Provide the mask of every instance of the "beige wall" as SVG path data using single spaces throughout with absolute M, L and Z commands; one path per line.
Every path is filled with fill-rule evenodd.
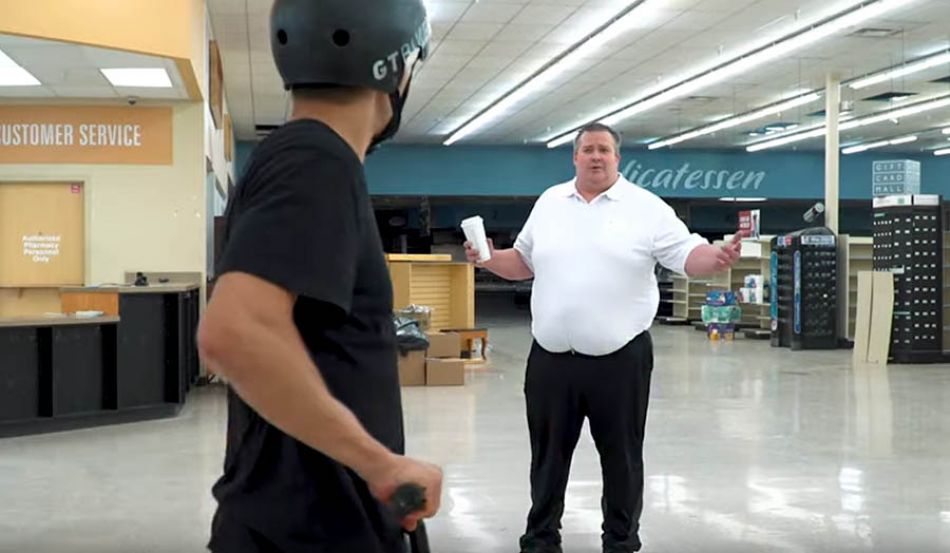
M 0 33 L 62 41 L 170 58 L 175 61 L 191 100 L 200 100 L 206 95 L 202 93 L 203 70 L 200 66 L 200 52 L 208 46 L 200 40 L 204 38 L 205 0 L 0 0 Z
M 195 3 L 203 0 L 128 0 L 122 1 L 96 0 L 0 0 L 0 32 L 59 40 L 173 58 L 188 59 L 192 57 L 192 18 L 199 14 L 203 18 L 203 11 L 196 9 Z
M 86 250 L 85 283 L 122 282 L 125 271 L 176 271 L 205 272 L 206 222 L 204 104 L 190 102 L 173 105 L 173 166 L 67 165 L 0 165 L 0 181 L 32 181 L 43 180 L 84 182 L 86 201 Z
M 208 94 L 208 84 L 207 80 L 208 70 L 208 45 L 210 34 L 208 30 L 210 18 L 208 14 L 206 0 L 188 0 L 190 9 L 189 29 L 190 35 L 190 57 L 202 96 L 207 102 Z
M 233 159 L 229 161 L 225 159 L 225 135 L 223 121 L 220 128 L 216 130 L 210 108 L 210 100 L 207 90 L 208 85 L 209 59 L 208 51 L 206 47 L 203 53 L 203 63 L 198 65 L 203 69 L 204 78 L 202 82 L 206 108 L 205 113 L 206 135 L 206 154 L 211 163 L 212 171 L 220 184 L 223 190 L 227 190 L 228 176 L 236 184 Z M 214 39 L 214 32 L 208 16 L 205 31 L 205 44 Z M 226 92 L 223 96 L 223 114 L 230 114 Z M 232 148 L 237 147 L 232 140 Z M 224 77 L 226 82 L 228 77 L 225 73 Z
M 82 181 L 85 186 L 85 283 L 122 282 L 126 271 L 195 272 L 205 273 L 207 241 L 206 157 L 214 160 L 215 172 L 226 179 L 230 167 L 221 160 L 222 139 L 210 133 L 206 125 L 207 99 L 207 53 L 209 33 L 205 0 L 130 1 L 117 3 L 105 0 L 0 0 L 0 32 L 94 45 L 168 57 L 177 60 L 194 102 L 173 103 L 173 164 L 169 166 L 103 165 L 0 165 L 0 181 Z M 48 101 L 4 99 L 4 103 L 56 104 Z M 111 104 L 115 101 L 87 100 L 82 103 Z M 169 105 L 145 100 L 142 105 Z

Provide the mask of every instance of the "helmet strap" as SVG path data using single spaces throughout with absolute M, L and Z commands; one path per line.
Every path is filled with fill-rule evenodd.
M 405 92 L 400 96 L 398 86 L 396 91 L 390 93 L 389 98 L 391 107 L 392 115 L 391 119 L 381 133 L 374 137 L 367 152 L 367 155 L 372 154 L 381 143 L 391 138 L 398 132 L 401 122 L 401 117 L 405 102 L 408 96 L 411 83 L 411 75 L 407 83 Z

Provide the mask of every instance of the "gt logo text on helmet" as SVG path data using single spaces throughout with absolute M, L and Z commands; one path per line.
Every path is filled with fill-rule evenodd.
M 427 48 L 431 33 L 428 21 L 424 21 L 418 28 L 409 42 L 402 44 L 400 48 L 394 51 L 384 58 L 377 60 L 373 65 L 373 74 L 374 78 L 381 81 L 385 79 L 391 74 L 397 74 L 400 69 L 400 56 L 404 63 L 416 52 Z

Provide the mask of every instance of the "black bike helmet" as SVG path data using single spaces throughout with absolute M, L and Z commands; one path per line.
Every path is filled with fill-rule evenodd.
M 271 44 L 276 65 L 286 89 L 349 86 L 371 88 L 389 94 L 394 116 L 382 134 L 374 139 L 374 145 L 394 135 L 397 131 L 408 90 L 400 97 L 399 86 L 407 72 L 412 71 L 414 63 L 426 57 L 431 33 L 423 0 L 275 0 L 271 13 Z

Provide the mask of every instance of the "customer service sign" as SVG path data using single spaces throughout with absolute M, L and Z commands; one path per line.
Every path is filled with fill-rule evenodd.
M 0 107 L 0 164 L 119 164 L 170 165 L 172 161 L 172 109 L 168 107 L 70 106 L 47 106 L 8 105 Z

